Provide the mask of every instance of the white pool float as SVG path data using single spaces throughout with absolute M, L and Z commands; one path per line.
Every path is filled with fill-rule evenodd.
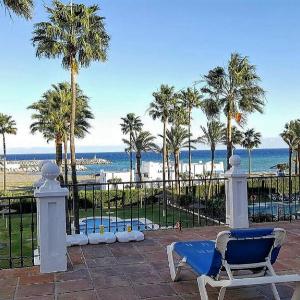
M 111 243 L 117 242 L 116 241 L 116 237 L 114 233 L 110 232 L 106 232 L 104 233 L 92 233 L 88 234 L 88 239 L 90 244 Z
M 88 243 L 88 239 L 87 235 L 83 234 L 74 234 L 70 235 L 67 235 L 66 240 L 67 246 L 76 246 L 87 245 Z
M 136 241 L 140 241 L 144 240 L 144 234 L 142 232 L 135 230 L 131 230 L 133 231 L 128 232 L 130 231 L 119 232 L 115 233 L 117 240 L 117 241 L 122 243 L 125 242 Z

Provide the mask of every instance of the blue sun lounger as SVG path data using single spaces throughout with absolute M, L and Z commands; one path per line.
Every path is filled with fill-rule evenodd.
M 198 275 L 197 279 L 200 295 L 202 300 L 208 300 L 208 295 L 206 289 L 206 283 L 211 286 L 220 288 L 218 300 L 223 300 L 225 294 L 226 288 L 248 286 L 255 285 L 270 284 L 272 289 L 273 294 L 276 300 L 281 300 L 275 285 L 276 283 L 295 282 L 300 282 L 300 275 L 296 274 L 290 275 L 277 275 L 273 269 L 272 265 L 276 260 L 286 235 L 285 229 L 276 228 L 274 229 L 267 228 L 261 228 L 257 229 L 240 229 L 220 232 L 217 236 L 216 241 L 198 241 L 176 242 L 171 244 L 167 248 L 168 259 L 171 277 L 173 281 L 178 281 L 181 269 L 188 264 L 194 271 Z M 300 300 L 300 285 L 297 283 L 292 300 Z M 175 252 L 181 259 L 179 264 L 175 266 L 173 254 Z

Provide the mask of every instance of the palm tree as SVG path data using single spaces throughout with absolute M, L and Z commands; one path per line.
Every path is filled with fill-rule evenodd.
M 9 13 L 9 15 L 11 11 L 17 15 L 25 18 L 26 19 L 30 19 L 32 18 L 33 2 L 32 0 L 0 0 L 0 6 L 4 6 L 4 7 Z
M 243 138 L 241 142 L 241 146 L 248 150 L 248 169 L 249 175 L 251 172 L 251 152 L 253 148 L 257 148 L 261 143 L 261 133 L 259 132 L 255 132 L 254 128 L 246 130 L 243 134 Z
M 159 147 L 154 141 L 156 138 L 148 131 L 144 131 L 140 130 L 134 132 L 132 138 L 132 140 L 123 139 L 123 141 L 129 149 L 133 150 L 135 152 L 136 156 L 136 164 L 138 179 L 138 181 L 142 181 L 141 170 L 141 166 L 142 152 L 157 151 L 159 151 Z
M 232 150 L 234 153 L 234 149 L 235 151 L 237 145 L 241 145 L 241 144 L 243 137 L 243 132 L 236 127 L 237 126 L 232 126 L 231 132 Z M 227 129 L 225 126 L 223 129 L 223 138 L 222 143 L 225 145 L 227 145 Z
M 289 173 L 291 176 L 292 159 L 292 155 L 293 151 L 298 145 L 300 141 L 299 137 L 296 135 L 293 129 L 294 125 L 294 121 L 290 121 L 290 122 L 285 124 L 284 130 L 280 135 L 281 137 L 288 146 L 289 148 Z
M 295 120 L 290 121 L 288 125 L 288 129 L 292 132 L 295 137 L 296 139 L 297 137 L 298 142 L 294 149 L 295 150 L 296 158 L 295 169 L 297 174 L 298 169 L 300 172 L 300 119 L 297 119 Z M 298 161 L 298 165 L 297 167 L 297 163 Z
M 65 5 L 58 0 L 53 0 L 52 7 L 46 7 L 46 10 L 49 15 L 49 21 L 35 24 L 32 41 L 36 49 L 36 56 L 40 58 L 42 57 L 51 58 L 62 58 L 62 66 L 66 69 L 70 70 L 72 95 L 70 129 L 70 142 L 71 164 L 73 188 L 75 224 L 76 232 L 79 233 L 79 207 L 78 205 L 79 199 L 76 170 L 75 141 L 76 97 L 76 76 L 81 67 L 88 67 L 94 61 L 101 61 L 103 62 L 107 60 L 107 52 L 109 41 L 109 37 L 105 30 L 104 17 L 97 15 L 99 9 L 98 5 L 87 6 L 83 4 L 77 4 Z
M 126 115 L 127 116 L 120 119 L 123 121 L 120 125 L 121 126 L 121 130 L 124 135 L 129 134 L 129 138 L 130 144 L 128 150 L 130 154 L 130 184 L 132 183 L 132 179 L 133 161 L 132 152 L 133 144 L 132 146 L 134 135 L 142 130 L 143 123 L 141 121 L 140 117 L 135 115 L 134 113 L 130 113 Z
M 5 193 L 6 191 L 6 144 L 5 135 L 8 134 L 16 135 L 17 132 L 16 123 L 12 118 L 11 116 L 0 113 L 0 134 L 2 135 L 3 141 L 3 175 L 4 173 L 3 180 L 3 187 Z
M 224 137 L 224 124 L 216 120 L 209 120 L 207 124 L 207 128 L 203 127 L 205 126 L 200 126 L 201 129 L 203 133 L 198 139 L 199 142 L 210 146 L 211 154 L 211 168 L 210 172 L 209 191 L 209 195 L 210 195 L 212 179 L 214 170 L 215 152 L 217 144 L 221 143 L 223 141 Z
M 64 159 L 65 179 L 65 183 L 67 183 L 67 143 L 69 139 L 71 111 L 71 105 L 72 97 L 70 84 L 66 82 L 63 82 L 56 85 L 53 84 L 51 88 L 43 94 L 41 99 L 27 108 L 35 111 L 32 115 L 33 122 L 30 127 L 32 133 L 40 132 L 47 141 L 48 142 L 52 140 L 55 140 L 56 156 L 56 163 L 61 169 L 62 163 L 62 144 L 64 144 Z M 94 118 L 88 104 L 89 99 L 77 85 L 76 87 L 77 91 L 76 93 L 77 97 L 76 110 L 76 127 L 75 134 L 77 138 L 83 138 L 90 128 L 89 120 Z
M 172 126 L 170 130 L 167 130 L 166 135 L 166 139 L 168 147 L 173 154 L 174 160 L 175 178 L 176 186 L 178 186 L 179 175 L 180 153 L 181 149 L 190 147 L 195 150 L 195 147 L 190 143 L 194 143 L 195 141 L 190 139 L 190 135 L 187 129 L 181 126 Z
M 202 89 L 202 91 L 207 97 L 205 101 L 206 112 L 211 115 L 219 114 L 222 109 L 227 119 L 226 133 L 227 153 L 227 169 L 230 169 L 229 159 L 232 155 L 233 146 L 232 139 L 232 121 L 235 119 L 238 123 L 242 122 L 245 123 L 248 114 L 255 112 L 263 113 L 265 91 L 260 86 L 260 78 L 256 72 L 256 67 L 250 63 L 248 57 L 243 57 L 236 53 L 232 53 L 226 70 L 221 67 L 217 67 L 209 71 L 208 74 L 204 76 L 205 85 Z
M 191 163 L 192 159 L 191 154 L 191 139 L 190 141 L 191 135 L 191 126 L 192 112 L 193 108 L 197 108 L 201 107 L 201 97 L 199 92 L 195 88 L 191 89 L 192 88 L 187 88 L 186 90 L 182 90 L 179 95 L 179 97 L 182 101 L 183 106 L 187 109 L 188 113 L 188 123 L 189 143 L 188 151 L 189 163 L 189 184 L 191 180 Z
M 166 185 L 165 181 L 166 161 L 166 139 L 167 125 L 169 121 L 172 121 L 172 112 L 177 102 L 177 96 L 174 91 L 174 87 L 166 85 L 161 85 L 159 90 L 153 93 L 154 100 L 150 104 L 150 106 L 148 110 L 150 115 L 154 120 L 159 119 L 163 124 L 163 170 L 162 175 L 163 173 L 163 189 L 164 199 L 163 216 L 165 216 L 166 210 Z
M 284 141 L 285 142 L 286 142 L 289 148 L 289 193 L 289 199 L 291 199 L 292 185 L 291 177 L 292 167 L 292 157 L 293 149 L 295 149 L 299 143 L 300 142 L 299 137 L 296 136 L 293 130 L 293 121 L 289 121 L 291 122 L 285 124 L 285 126 L 284 130 L 280 135 Z

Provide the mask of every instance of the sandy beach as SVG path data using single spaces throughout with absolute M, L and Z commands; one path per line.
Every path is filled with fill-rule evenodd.
M 29 173 L 23 172 L 13 172 L 11 173 L 7 173 L 7 190 L 13 190 L 20 189 L 23 187 L 28 187 L 32 186 L 34 182 L 35 182 L 40 178 L 40 174 Z M 79 175 L 78 177 L 78 181 L 94 181 L 94 177 L 90 175 Z M 3 188 L 3 172 L 1 172 L 0 175 L 0 190 L 4 189 Z

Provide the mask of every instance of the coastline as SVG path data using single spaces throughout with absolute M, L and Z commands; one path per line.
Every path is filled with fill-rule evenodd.
M 16 190 L 20 189 L 33 187 L 34 182 L 38 181 L 41 177 L 40 173 L 17 172 L 9 172 L 11 173 L 7 173 L 7 190 Z M 94 176 L 90 175 L 78 175 L 78 181 L 89 181 L 94 180 Z M 3 188 L 3 172 L 0 172 L 0 192 Z

